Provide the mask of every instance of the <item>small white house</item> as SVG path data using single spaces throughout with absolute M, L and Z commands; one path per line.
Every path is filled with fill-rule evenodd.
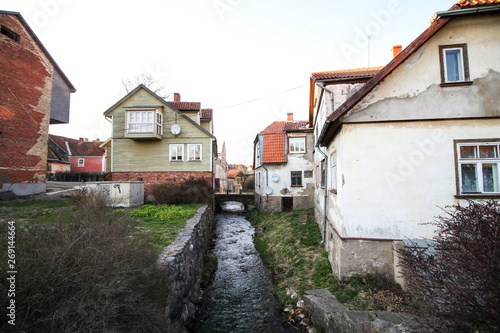
M 293 114 L 289 113 L 286 121 L 280 121 L 274 122 L 256 136 L 254 143 L 255 201 L 257 209 L 262 212 L 288 211 L 312 208 L 312 198 L 314 191 L 313 164 L 313 154 L 314 150 L 312 130 L 307 121 L 293 121 Z
M 465 199 L 500 199 L 500 94 L 500 0 L 486 1 L 486 5 L 472 4 L 463 0 L 447 11 L 437 13 L 429 28 L 382 69 L 375 69 L 374 77 L 354 87 L 340 107 L 330 101 L 337 98 L 334 87 L 341 81 L 330 82 L 312 74 L 310 119 L 315 119 L 315 140 L 318 145 L 316 157 L 322 156 L 323 178 L 318 174 L 320 186 L 315 194 L 316 216 L 325 238 L 325 244 L 334 273 L 341 279 L 355 274 L 380 273 L 397 280 L 398 274 L 396 250 L 404 239 L 428 239 L 433 237 L 434 226 L 426 224 L 442 213 L 441 208 L 461 202 Z

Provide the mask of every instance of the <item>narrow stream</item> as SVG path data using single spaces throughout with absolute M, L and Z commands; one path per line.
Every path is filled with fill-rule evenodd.
M 273 285 L 265 267 L 254 245 L 253 240 L 255 231 L 250 222 L 240 215 L 228 213 L 216 214 L 216 244 L 213 252 L 218 258 L 218 267 L 212 283 L 206 290 L 203 301 L 199 309 L 199 314 L 194 329 L 195 333 L 222 332 L 285 332 L 277 308 L 277 301 L 271 294 Z

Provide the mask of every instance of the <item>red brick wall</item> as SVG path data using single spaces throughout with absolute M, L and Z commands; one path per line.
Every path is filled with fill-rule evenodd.
M 0 168 L 0 184 L 6 183 L 45 182 L 48 144 L 48 128 L 50 116 L 50 107 L 53 69 L 51 64 L 16 17 L 12 15 L 0 14 L 0 24 L 19 35 L 21 41 L 17 42 L 0 33 Z
M 71 171 L 86 172 L 102 172 L 103 170 L 103 157 L 69 157 L 68 161 L 72 163 L 71 167 Z M 84 158 L 84 167 L 78 167 L 78 162 L 79 158 Z
M 190 178 L 199 178 L 203 179 L 212 186 L 212 172 L 143 172 L 139 173 L 135 172 L 131 172 L 129 173 L 112 173 L 111 176 L 113 181 L 121 181 L 134 180 L 132 181 L 140 180 L 144 181 L 145 193 L 145 200 L 151 193 L 151 189 L 153 185 L 170 183 L 175 184 L 182 184 Z

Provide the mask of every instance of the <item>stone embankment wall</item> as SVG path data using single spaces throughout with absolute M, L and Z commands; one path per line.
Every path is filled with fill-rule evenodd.
M 196 305 L 201 301 L 202 295 L 200 289 L 200 282 L 203 270 L 203 258 L 209 246 L 210 238 L 213 222 L 213 210 L 211 205 L 204 205 L 197 212 L 187 223 L 185 227 L 180 231 L 176 240 L 161 252 L 158 259 L 158 264 L 170 278 L 170 291 L 166 309 L 166 315 L 170 318 L 172 325 L 176 332 L 187 332 L 186 327 L 194 320 L 196 309 Z
M 322 325 L 326 333 L 372 333 L 376 332 L 383 333 L 423 333 L 428 331 L 419 323 L 418 318 L 410 314 L 370 311 L 350 311 L 332 295 L 325 289 L 306 291 L 304 295 L 304 307 L 309 314 L 313 323 Z

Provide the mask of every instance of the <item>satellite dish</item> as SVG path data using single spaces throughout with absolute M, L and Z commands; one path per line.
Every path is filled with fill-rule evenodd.
M 276 182 L 280 179 L 279 178 L 278 174 L 274 173 L 271 177 L 274 182 Z
M 273 189 L 271 187 L 267 186 L 266 186 L 264 190 L 264 191 L 266 195 L 270 195 L 273 191 Z
M 171 130 L 172 134 L 177 135 L 180 133 L 181 129 L 179 125 L 177 124 L 175 124 L 171 126 Z

